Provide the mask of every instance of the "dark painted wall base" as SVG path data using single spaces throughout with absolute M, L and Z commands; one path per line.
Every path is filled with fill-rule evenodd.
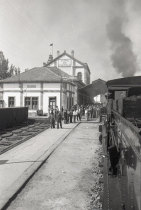
M 0 108 L 0 130 L 1 130 L 12 127 L 27 120 L 28 118 L 28 108 L 26 107 L 20 107 L 18 108 Z

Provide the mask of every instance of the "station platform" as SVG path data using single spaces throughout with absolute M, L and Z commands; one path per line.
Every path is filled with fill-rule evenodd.
M 17 195 L 28 181 L 45 162 L 48 158 L 55 150 L 67 137 L 79 124 L 79 122 L 75 123 L 67 124 L 63 124 L 63 128 L 57 129 L 58 128 L 52 129 L 50 128 L 46 130 L 34 137 L 23 143 L 0 155 L 0 181 L 1 179 L 0 186 L 0 209 L 5 209 L 6 206 L 8 206 L 9 202 Z M 84 119 L 82 119 L 81 123 L 98 123 L 100 119 L 95 119 L 87 121 Z
M 71 124 L 63 124 L 63 128 L 61 129 L 50 129 L 50 128 L 46 130 L 34 137 L 23 143 L 8 151 L 1 155 L 0 156 L 0 209 L 2 209 L 5 205 L 11 198 L 14 194 L 18 192 L 22 186 L 44 162 L 48 157 L 55 149 L 69 134 L 78 124 L 79 123 L 73 123 Z

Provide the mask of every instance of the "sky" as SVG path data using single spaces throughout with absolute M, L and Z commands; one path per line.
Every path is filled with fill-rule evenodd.
M 85 63 L 88 63 L 91 73 L 91 81 L 100 78 L 107 81 L 108 80 L 123 77 L 137 75 L 141 75 L 141 0 L 58 0 L 0 0 L 0 49 L 9 60 L 9 64 L 13 64 L 17 67 L 20 67 L 21 71 L 35 67 L 42 66 L 43 62 L 47 62 L 49 55 L 51 51 L 50 44 L 53 43 L 53 53 L 54 59 L 57 55 L 57 49 L 62 53 L 66 50 L 69 55 L 73 49 L 75 53 L 75 58 Z

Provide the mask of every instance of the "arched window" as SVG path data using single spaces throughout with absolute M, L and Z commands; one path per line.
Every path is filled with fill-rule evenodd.
M 82 73 L 80 72 L 78 72 L 77 75 L 78 80 L 82 81 Z

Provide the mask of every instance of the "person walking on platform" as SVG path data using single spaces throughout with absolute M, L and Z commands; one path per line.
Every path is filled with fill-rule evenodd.
M 55 115 L 52 110 L 50 114 L 50 119 L 51 129 L 54 128 L 55 128 Z
M 73 121 L 75 124 L 76 121 L 77 113 L 75 109 L 73 112 Z
M 64 124 L 67 124 L 67 110 L 65 110 L 64 113 Z
M 60 111 L 57 113 L 57 129 L 59 129 L 59 124 L 61 129 L 62 127 L 62 115 Z
M 78 120 L 81 121 L 80 108 L 78 108 L 77 111 L 77 122 Z
M 91 120 L 93 118 L 93 114 L 94 110 L 92 105 L 90 111 L 91 116 Z
M 67 125 L 70 121 L 68 120 L 70 119 L 69 115 L 70 117 L 70 112 L 71 111 L 67 110 Z
M 98 118 L 100 113 L 99 112 L 100 110 L 98 105 L 96 108 L 96 118 Z
M 63 115 L 64 110 L 63 105 L 61 109 L 62 115 Z
M 85 110 L 85 118 L 88 122 L 89 115 L 87 107 Z
M 96 118 L 96 106 L 94 104 L 93 111 L 93 118 Z
M 70 123 L 72 123 L 73 111 L 71 110 L 70 109 L 69 118 Z
M 55 122 L 57 118 L 57 114 L 59 110 L 57 105 L 55 108 Z
M 82 118 L 83 114 L 83 107 L 81 105 L 80 110 L 80 118 Z

